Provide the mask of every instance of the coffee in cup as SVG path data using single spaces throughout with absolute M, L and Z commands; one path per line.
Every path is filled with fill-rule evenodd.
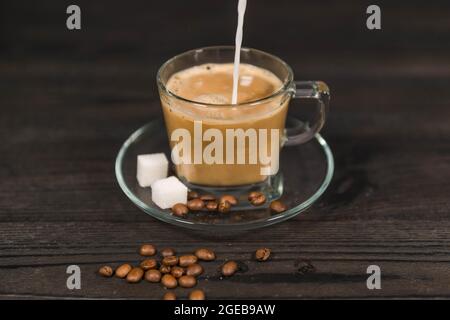
M 173 135 L 177 129 L 182 128 L 188 130 L 190 142 L 182 152 L 190 148 L 190 158 L 184 158 L 184 162 L 176 165 L 177 175 L 194 184 L 214 186 L 234 186 L 262 182 L 269 176 L 278 172 L 278 163 L 277 159 L 284 132 L 284 127 L 289 97 L 278 97 L 253 105 L 252 103 L 268 97 L 282 88 L 283 83 L 275 74 L 263 68 L 248 64 L 240 64 L 240 78 L 238 90 L 238 106 L 230 106 L 233 81 L 233 63 L 214 64 L 208 63 L 184 69 L 172 75 L 167 82 L 166 87 L 168 91 L 193 102 L 180 101 L 175 104 L 171 99 L 162 99 L 162 106 L 172 150 L 177 150 L 176 145 L 181 141 Z M 212 154 L 212 162 L 204 151 L 211 143 L 210 138 L 199 137 L 195 130 L 200 125 L 202 134 L 215 129 L 214 139 L 221 139 L 220 144 L 212 151 L 221 155 Z M 201 160 L 196 162 L 194 156 L 196 140 L 200 142 Z M 198 108 L 199 102 L 204 107 Z M 272 136 L 279 141 L 272 141 Z M 260 156 L 261 151 L 265 151 L 264 155 Z

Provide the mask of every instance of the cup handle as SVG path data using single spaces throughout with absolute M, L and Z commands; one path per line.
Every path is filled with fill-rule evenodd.
M 317 101 L 317 107 L 318 111 L 317 120 L 311 125 L 307 122 L 305 123 L 298 120 L 289 120 L 296 122 L 293 127 L 287 128 L 286 131 L 287 140 L 284 145 L 289 146 L 302 144 L 312 139 L 322 128 L 325 122 L 329 106 L 330 94 L 328 86 L 323 81 L 294 81 L 295 85 L 293 99 L 301 98 L 308 99 L 313 99 Z M 297 133 L 300 130 L 304 132 Z

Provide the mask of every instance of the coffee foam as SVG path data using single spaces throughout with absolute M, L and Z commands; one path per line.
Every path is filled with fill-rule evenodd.
M 184 98 L 202 103 L 215 104 L 230 104 L 231 100 L 233 79 L 233 63 L 228 63 L 224 64 L 205 64 L 189 68 L 181 71 L 171 76 L 166 85 L 168 90 Z M 268 96 L 283 86 L 281 80 L 271 72 L 265 69 L 248 64 L 239 64 L 239 94 L 238 103 L 247 102 L 257 100 Z
M 195 96 L 195 101 L 210 104 L 225 104 L 229 103 L 229 99 L 223 95 L 217 94 L 203 94 L 196 97 Z

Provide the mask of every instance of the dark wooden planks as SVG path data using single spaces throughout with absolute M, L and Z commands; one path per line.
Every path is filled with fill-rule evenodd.
M 79 264 L 82 270 L 84 290 L 72 294 L 93 297 L 126 297 L 159 298 L 162 292 L 158 285 L 143 283 L 136 286 L 127 285 L 117 279 L 103 279 L 93 274 L 102 263 L 116 265 L 122 262 L 138 262 L 137 247 L 141 242 L 152 241 L 160 247 L 169 245 L 174 246 L 181 252 L 189 252 L 199 246 L 208 246 L 217 250 L 218 261 L 205 264 L 209 277 L 201 282 L 211 298 L 268 298 L 272 296 L 283 298 L 292 297 L 355 297 L 361 295 L 368 297 L 383 296 L 448 296 L 448 288 L 445 284 L 450 276 L 448 268 L 449 223 L 441 223 L 439 228 L 430 220 L 406 222 L 388 220 L 352 221 L 332 221 L 316 213 L 319 217 L 312 221 L 300 218 L 284 224 L 252 233 L 239 234 L 220 237 L 180 230 L 152 221 L 129 223 L 84 222 L 72 223 L 40 223 L 38 228 L 32 223 L 1 223 L 1 234 L 8 239 L 6 243 L 2 240 L 0 269 L 10 275 L 2 281 L 3 294 L 58 296 L 72 295 L 65 287 L 65 268 L 70 264 Z M 228 280 L 219 280 L 217 270 L 223 259 L 237 259 L 245 262 L 249 267 L 249 271 Z M 365 270 L 369 264 L 377 264 L 383 269 L 383 290 L 379 292 L 368 291 L 365 287 Z M 251 253 L 260 246 L 268 244 L 274 249 L 273 260 L 267 263 L 258 263 L 251 260 Z M 316 268 L 315 274 L 298 275 L 296 264 L 299 259 L 309 259 Z M 179 289 L 180 294 L 186 294 L 186 290 Z M 11 230 L 22 230 L 18 234 Z
M 83 31 L 76 33 L 66 31 L 64 24 L 65 3 L 49 1 L 36 5 L 23 1 L 2 2 L 0 40 L 0 223 L 0 298 L 161 298 L 163 291 L 160 286 L 146 283 L 130 285 L 116 279 L 103 279 L 94 274 L 101 264 L 140 261 L 135 249 L 143 242 L 154 242 L 158 247 L 171 246 L 187 253 L 202 245 L 217 250 L 218 261 L 206 264 L 208 277 L 199 282 L 210 298 L 297 298 L 450 297 L 450 228 L 448 192 L 450 185 L 449 112 L 450 86 L 448 0 L 424 4 L 420 1 L 378 2 L 383 11 L 383 31 L 371 33 L 364 29 L 366 1 L 330 1 L 325 4 L 294 1 L 250 3 L 244 41 L 249 46 L 273 52 L 292 65 L 298 79 L 322 79 L 332 88 L 332 103 L 330 117 L 324 133 L 335 153 L 336 173 L 328 192 L 307 214 L 279 225 L 256 231 L 226 235 L 208 234 L 184 230 L 161 223 L 142 213 L 127 200 L 115 181 L 113 170 L 115 155 L 126 137 L 149 119 L 160 114 L 154 77 L 159 65 L 174 54 L 194 47 L 233 42 L 235 23 L 235 4 L 226 2 L 218 15 L 210 13 L 219 5 L 204 1 L 188 5 L 184 2 L 168 2 L 157 6 L 139 0 L 128 6 L 109 0 L 107 12 L 103 2 L 78 1 L 83 10 Z M 219 264 L 229 258 L 245 261 L 250 270 L 230 279 L 220 280 L 217 271 Z M 366 267 L 371 264 L 378 264 L 383 271 L 382 291 L 368 291 L 365 285 Z M 82 268 L 82 291 L 66 290 L 66 266 L 77 263 Z M 275 255 L 270 263 L 256 263 L 251 260 L 252 251 L 261 246 L 271 247 Z M 315 273 L 302 275 L 297 272 L 297 259 L 309 259 L 316 269 Z M 180 296 L 186 296 L 187 290 L 176 289 Z

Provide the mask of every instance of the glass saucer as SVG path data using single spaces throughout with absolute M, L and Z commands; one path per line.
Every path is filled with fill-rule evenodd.
M 267 206 L 253 210 L 237 210 L 226 213 L 209 212 L 189 213 L 186 218 L 181 218 L 171 215 L 169 210 L 160 209 L 151 201 L 151 188 L 141 188 L 137 182 L 136 174 L 137 155 L 142 154 L 164 152 L 170 160 L 170 151 L 165 127 L 162 119 L 156 119 L 135 131 L 123 144 L 116 158 L 115 167 L 116 177 L 121 188 L 131 201 L 146 213 L 164 222 L 188 228 L 200 230 L 220 230 L 229 231 L 254 229 L 281 222 L 294 217 L 308 209 L 326 190 L 332 178 L 334 170 L 334 162 L 332 153 L 326 141 L 318 134 L 309 142 L 304 145 L 283 147 L 280 156 L 280 177 L 283 181 L 283 193 L 280 200 L 290 208 L 283 213 L 273 214 Z

